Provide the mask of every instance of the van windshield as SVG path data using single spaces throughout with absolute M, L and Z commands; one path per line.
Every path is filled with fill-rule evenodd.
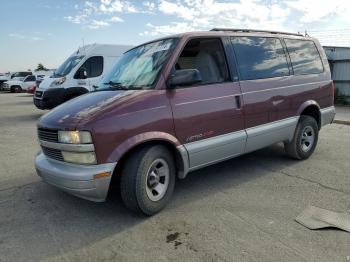
M 70 73 L 73 68 L 85 57 L 83 56 L 71 56 L 55 71 L 53 76 L 51 77 L 60 77 L 65 76 Z
M 149 89 L 153 87 L 163 66 L 170 55 L 177 41 L 177 38 L 170 38 L 146 44 L 132 49 L 124 54 L 106 77 L 102 81 L 97 88 L 96 91 L 104 90 L 123 89 L 121 90 L 138 89 Z

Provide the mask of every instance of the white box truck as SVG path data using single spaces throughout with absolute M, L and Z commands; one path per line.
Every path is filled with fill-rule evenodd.
M 50 78 L 44 79 L 36 90 L 33 99 L 35 106 L 40 109 L 51 109 L 58 105 L 78 96 L 94 90 L 94 86 L 98 84 L 104 76 L 113 66 L 119 57 L 133 46 L 121 45 L 91 44 L 80 48 L 69 57 L 54 73 Z

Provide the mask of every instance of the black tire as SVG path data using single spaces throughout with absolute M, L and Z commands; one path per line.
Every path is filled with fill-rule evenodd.
M 299 160 L 304 160 L 310 157 L 314 151 L 316 147 L 318 140 L 318 136 L 319 132 L 318 125 L 315 119 L 310 116 L 302 115 L 300 118 L 295 131 L 294 136 L 292 141 L 288 143 L 286 141 L 284 144 L 286 153 L 292 158 Z M 313 137 L 313 139 L 310 138 Z
M 126 207 L 135 212 L 150 216 L 157 213 L 165 207 L 169 201 L 173 193 L 176 179 L 176 171 L 173 157 L 170 151 L 165 147 L 161 145 L 154 145 L 141 148 L 133 153 L 126 161 L 123 169 L 121 173 L 120 185 L 121 197 Z M 168 181 L 166 189 L 163 191 L 164 195 L 157 201 L 151 200 L 149 196 L 150 192 L 149 179 L 151 175 L 150 169 L 159 161 L 166 167 L 169 175 L 166 181 Z
M 22 88 L 19 86 L 12 86 L 10 89 L 11 93 L 17 93 L 22 91 Z

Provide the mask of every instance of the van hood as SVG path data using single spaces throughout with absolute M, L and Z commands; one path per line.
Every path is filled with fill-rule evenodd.
M 138 93 L 143 92 L 133 90 L 127 91 L 121 90 L 122 91 L 101 91 L 89 93 L 68 101 L 52 110 L 40 118 L 37 126 L 50 129 L 69 130 L 73 130 L 77 129 L 93 119 L 98 115 L 102 113 L 112 106 L 113 107 L 124 104 L 124 102 Z
M 41 89 L 45 89 L 43 90 L 51 88 L 54 88 L 49 85 L 53 84 L 51 83 L 58 79 L 60 78 L 56 78 L 48 77 L 49 78 L 44 78 L 42 82 L 41 82 L 39 86 L 40 88 Z M 55 87 L 59 87 L 61 86 L 57 86 Z

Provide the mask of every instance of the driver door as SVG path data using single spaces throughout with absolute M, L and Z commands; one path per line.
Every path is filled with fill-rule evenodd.
M 243 118 L 242 109 L 241 93 L 239 83 L 231 80 L 234 77 L 230 75 L 227 63 L 223 44 L 221 38 L 196 38 L 188 41 L 186 45 L 174 66 L 174 70 L 192 69 L 196 69 L 200 72 L 201 80 L 199 83 L 191 85 L 183 85 L 173 88 L 169 93 L 169 97 L 172 108 L 176 134 L 178 139 L 184 146 L 189 153 L 190 170 L 192 170 L 226 159 L 236 156 L 244 152 L 246 137 Z
M 87 78 L 85 79 L 79 79 L 77 75 L 74 77 L 78 79 L 78 84 L 83 87 L 84 87 L 90 91 L 94 90 L 92 89 L 93 86 L 98 84 L 102 76 L 104 67 L 104 60 L 103 56 L 92 56 L 86 60 L 80 68 L 84 68 L 85 69 L 87 74 Z

